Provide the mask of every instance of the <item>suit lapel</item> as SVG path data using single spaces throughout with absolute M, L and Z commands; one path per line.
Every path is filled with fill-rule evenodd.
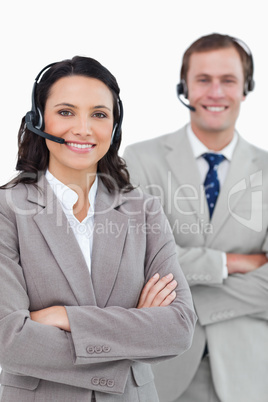
M 183 129 L 173 135 L 165 145 L 167 149 L 166 159 L 170 167 L 173 179 L 176 180 L 176 192 L 180 188 L 178 195 L 186 197 L 187 202 L 190 206 L 190 211 L 195 211 L 193 215 L 196 216 L 196 219 L 205 223 L 209 223 L 209 212 L 200 176 L 194 155 L 186 133 L 186 126 Z
M 244 195 L 246 190 L 248 189 L 250 175 L 256 173 L 258 169 L 255 158 L 252 153 L 248 143 L 240 137 L 235 149 L 230 167 L 225 181 L 218 198 L 211 222 L 213 227 L 213 233 L 209 234 L 207 238 L 206 245 L 209 246 L 213 241 L 227 220 L 231 218 L 231 213 Z
M 97 305 L 102 308 L 106 305 L 115 283 L 119 267 L 128 230 L 128 216 L 121 213 L 116 208 L 124 202 L 123 196 L 119 194 L 115 197 L 114 193 L 109 193 L 99 178 L 99 184 L 95 208 L 94 237 L 93 241 L 92 262 L 92 280 L 96 298 Z
M 65 215 L 58 201 L 46 179 L 43 175 L 38 183 L 39 190 L 32 186 L 28 186 L 28 200 L 43 206 L 43 209 L 33 218 L 49 247 L 60 268 L 65 276 L 76 298 L 79 305 L 95 305 L 96 303 L 94 292 L 91 279 L 88 268 L 76 239 Z

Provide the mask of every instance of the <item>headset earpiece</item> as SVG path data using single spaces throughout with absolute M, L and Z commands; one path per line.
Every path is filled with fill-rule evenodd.
M 241 40 L 234 37 L 229 37 L 233 42 L 241 48 L 242 48 L 248 57 L 250 66 L 248 75 L 245 79 L 244 89 L 243 92 L 244 96 L 247 96 L 248 93 L 254 90 L 255 84 L 253 77 L 254 69 L 254 65 L 252 53 L 246 43 Z M 177 94 L 180 100 L 182 99 L 179 97 L 183 95 L 187 100 L 188 98 L 188 90 L 187 85 L 185 79 L 181 79 L 181 81 L 177 86 Z
M 183 78 L 179 84 L 177 84 L 177 94 L 179 98 L 182 94 L 187 100 L 188 96 L 188 90 L 186 82 Z
M 46 70 L 47 70 L 52 66 L 56 64 L 57 63 L 51 63 L 42 69 L 36 77 L 35 80 L 32 91 L 32 107 L 30 111 L 26 113 L 25 120 L 26 124 L 30 131 L 34 128 L 34 129 L 39 130 L 42 128 L 43 124 L 43 117 L 41 111 L 36 105 L 36 88 L 38 84 L 40 78 Z
M 38 114 L 37 118 L 37 122 L 35 126 L 38 129 L 42 129 L 43 127 L 43 117 L 40 109 L 38 107 L 37 110 Z
M 111 138 L 111 143 L 112 145 L 115 141 L 115 133 L 117 129 L 117 126 L 119 125 L 115 124 L 115 126 L 114 126 Z
M 30 111 L 26 113 L 25 117 L 25 121 L 26 125 L 29 125 L 30 124 L 34 126 L 35 125 L 36 115 L 33 111 Z
M 115 145 L 120 142 L 121 138 L 121 129 L 123 118 L 123 106 L 122 102 L 120 98 L 118 98 L 118 103 L 119 117 L 119 121 L 114 126 L 111 138 L 111 144 L 113 144 Z
M 255 83 L 252 77 L 250 75 L 246 81 L 245 80 L 244 89 L 244 93 L 243 91 L 244 96 L 247 96 L 248 92 L 250 92 L 254 90 L 255 84 Z
M 244 90 L 243 92 L 244 96 L 247 96 L 248 92 L 250 92 L 254 90 L 255 84 L 253 77 L 254 70 L 254 66 L 253 57 L 250 49 L 246 43 L 240 39 L 233 37 L 231 38 L 233 41 L 233 42 L 241 48 L 242 48 L 247 55 L 249 60 L 249 64 L 250 66 L 248 74 L 246 78 L 245 79 Z
M 64 139 L 49 134 L 42 131 L 44 125 L 44 121 L 43 116 L 41 110 L 37 107 L 36 102 L 36 89 L 39 82 L 45 72 L 51 67 L 58 63 L 52 63 L 43 68 L 39 73 L 35 79 L 32 91 L 32 106 L 31 110 L 26 113 L 25 118 L 25 122 L 28 129 L 34 133 L 42 137 L 61 144 L 65 143 Z M 118 96 L 118 105 L 119 117 L 118 121 L 114 126 L 111 138 L 111 144 L 115 144 L 120 143 L 121 137 L 121 129 L 123 118 L 123 107 L 122 102 Z

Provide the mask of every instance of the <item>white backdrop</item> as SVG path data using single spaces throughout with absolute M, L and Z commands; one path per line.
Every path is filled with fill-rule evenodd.
M 243 0 L 226 0 L 220 3 L 213 0 L 193 0 L 189 1 L 171 0 L 34 0 L 10 0 L 2 3 L 0 27 L 1 41 L 1 108 L 0 184 L 4 183 L 13 176 L 17 150 L 17 134 L 21 119 L 30 108 L 32 86 L 37 73 L 47 64 L 77 55 L 89 56 L 95 58 L 107 67 L 117 78 L 121 91 L 121 98 L 124 105 L 123 139 L 121 154 L 127 144 L 157 136 L 175 130 L 184 124 L 189 118 L 189 112 L 177 100 L 175 88 L 178 81 L 182 55 L 185 49 L 199 36 L 214 32 L 226 33 L 243 39 L 251 49 L 254 57 L 256 89 L 243 104 L 237 127 L 244 138 L 258 146 L 268 149 L 268 137 L 265 114 L 267 113 L 266 98 L 267 85 L 266 76 L 267 48 L 266 39 L 268 35 L 267 14 L 263 0 L 256 0 L 250 5 Z

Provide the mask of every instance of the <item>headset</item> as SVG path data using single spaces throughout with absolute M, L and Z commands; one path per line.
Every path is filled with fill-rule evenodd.
M 230 37 L 233 43 L 235 43 L 241 48 L 242 48 L 247 55 L 249 59 L 249 72 L 245 80 L 244 88 L 243 93 L 244 96 L 247 96 L 248 93 L 254 90 L 255 84 L 253 77 L 254 70 L 254 66 L 253 57 L 249 47 L 246 44 L 246 43 L 241 40 L 234 37 Z M 176 89 L 177 95 L 181 103 L 185 106 L 191 111 L 195 111 L 196 110 L 193 106 L 188 103 L 184 102 L 181 98 L 182 95 L 186 99 L 188 99 L 188 91 L 187 84 L 185 78 L 182 78 L 180 82 L 177 84 Z
M 26 127 L 32 132 L 44 138 L 55 142 L 61 144 L 65 143 L 65 139 L 47 133 L 42 130 L 44 126 L 44 121 L 43 116 L 40 109 L 36 105 L 36 95 L 37 87 L 44 73 L 54 65 L 59 63 L 55 62 L 44 67 L 38 74 L 35 79 L 32 91 L 32 97 L 31 95 L 32 105 L 31 110 L 26 113 L 25 118 Z M 118 123 L 115 123 L 112 134 L 111 139 L 111 144 L 115 145 L 119 143 L 121 139 L 121 129 L 123 118 L 123 105 L 121 100 L 118 96 L 117 104 L 118 102 L 119 118 Z

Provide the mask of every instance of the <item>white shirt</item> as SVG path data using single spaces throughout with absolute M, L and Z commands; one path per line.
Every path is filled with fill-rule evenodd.
M 69 223 L 70 228 L 71 227 L 82 252 L 88 267 L 90 273 L 91 271 L 91 260 L 93 239 L 94 219 L 95 200 L 97 191 L 98 184 L 98 180 L 97 175 L 93 184 L 90 189 L 88 196 L 90 206 L 87 215 L 85 219 L 81 222 L 75 217 L 73 211 L 73 207 L 76 203 L 78 199 L 78 194 L 69 187 L 65 185 L 57 179 L 47 170 L 45 175 L 47 180 L 60 203 Z
M 238 136 L 235 131 L 233 138 L 229 144 L 219 152 L 215 152 L 214 150 L 209 150 L 196 136 L 192 130 L 191 126 L 192 125 L 188 124 L 187 129 L 187 134 L 197 165 L 200 175 L 203 184 L 209 169 L 209 165 L 207 161 L 201 155 L 207 152 L 219 153 L 225 156 L 225 160 L 221 162 L 217 170 L 218 174 L 218 178 L 220 183 L 220 188 L 222 187 L 226 178 L 227 174 L 233 154 L 236 145 L 238 140 Z M 228 274 L 226 253 L 222 252 L 223 264 L 223 279 L 227 278 Z
M 187 135 L 199 170 L 202 183 L 204 183 L 207 174 L 209 169 L 209 165 L 207 161 L 201 155 L 207 152 L 211 152 L 220 154 L 224 155 L 226 159 L 221 162 L 217 170 L 220 186 L 221 187 L 223 186 L 233 154 L 236 145 L 238 140 L 238 136 L 235 131 L 232 141 L 224 148 L 220 152 L 216 152 L 213 150 L 209 150 L 196 136 L 192 130 L 190 124 L 187 127 Z

